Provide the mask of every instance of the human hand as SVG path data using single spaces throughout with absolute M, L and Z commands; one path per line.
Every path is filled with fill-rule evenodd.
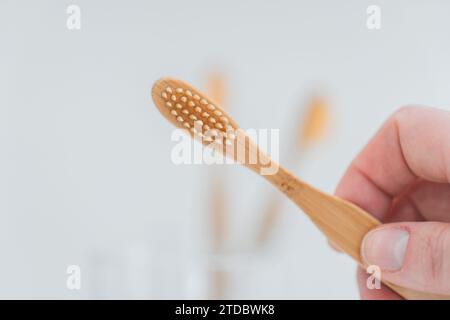
M 361 247 L 363 261 L 369 265 L 376 265 L 380 267 L 382 280 L 410 289 L 432 293 L 450 295 L 450 112 L 437 109 L 420 107 L 405 107 L 393 114 L 350 165 L 336 189 L 336 195 L 352 202 L 371 213 L 385 224 L 366 234 Z M 380 290 L 366 288 L 367 273 L 359 267 L 358 280 L 361 297 L 365 299 L 400 299 L 398 295 L 383 285 Z

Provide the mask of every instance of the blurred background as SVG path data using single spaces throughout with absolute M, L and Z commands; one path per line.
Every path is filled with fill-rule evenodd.
M 160 115 L 150 99 L 150 87 L 161 75 L 182 78 L 216 97 L 243 128 L 280 128 L 280 162 L 307 181 L 328 192 L 332 192 L 348 164 L 390 113 L 404 104 L 420 104 L 446 108 L 450 105 L 450 44 L 448 40 L 450 3 L 443 1 L 199 1 L 97 1 L 88 0 L 0 1 L 0 298 L 152 298 L 343 299 L 357 299 L 354 262 L 329 248 L 324 237 L 300 210 L 277 194 L 264 180 L 240 166 L 176 165 L 171 162 L 172 126 Z M 67 28 L 68 6 L 75 5 L 81 10 L 81 29 L 71 30 Z M 73 265 L 81 267 L 81 289 L 69 290 L 67 267 Z M 368 6 L 380 6 L 381 29 L 367 28 Z

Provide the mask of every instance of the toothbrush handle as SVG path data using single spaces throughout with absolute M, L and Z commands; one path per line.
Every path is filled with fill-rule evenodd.
M 280 166 L 277 174 L 263 176 L 272 183 L 295 203 L 299 207 L 305 212 L 322 232 L 327 236 L 330 241 L 350 256 L 362 266 L 365 267 L 360 254 L 360 245 L 364 236 L 372 229 L 382 224 L 370 214 L 353 204 L 340 198 L 325 193 L 301 181 Z M 382 280 L 384 284 L 405 298 L 414 300 L 418 299 L 422 300 L 427 299 L 440 299 L 450 300 L 450 296 L 439 295 L 407 289 Z

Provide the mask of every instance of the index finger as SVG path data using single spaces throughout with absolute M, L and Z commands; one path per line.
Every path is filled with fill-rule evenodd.
M 337 195 L 356 204 L 382 221 L 384 220 L 394 198 L 399 195 L 410 185 L 419 178 L 435 182 L 450 183 L 450 112 L 433 108 L 417 107 L 404 107 L 392 115 L 350 165 L 340 182 L 336 190 Z

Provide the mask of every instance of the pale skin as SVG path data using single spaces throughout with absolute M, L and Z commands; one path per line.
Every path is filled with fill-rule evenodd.
M 377 236 L 362 242 L 362 256 L 368 264 L 375 264 L 381 267 L 383 279 L 397 285 L 415 290 L 438 294 L 450 295 L 450 112 L 437 109 L 421 107 L 405 107 L 394 113 L 381 128 L 353 161 L 342 178 L 336 190 L 337 195 L 356 204 L 385 223 L 375 232 Z M 361 267 L 358 271 L 358 283 L 362 299 L 401 299 L 398 295 L 384 286 L 379 290 L 369 290 L 366 285 L 367 274 Z M 389 252 L 392 246 L 391 235 L 397 235 L 400 231 L 407 235 L 403 251 L 397 246 Z M 395 260 L 388 259 L 395 250 Z

